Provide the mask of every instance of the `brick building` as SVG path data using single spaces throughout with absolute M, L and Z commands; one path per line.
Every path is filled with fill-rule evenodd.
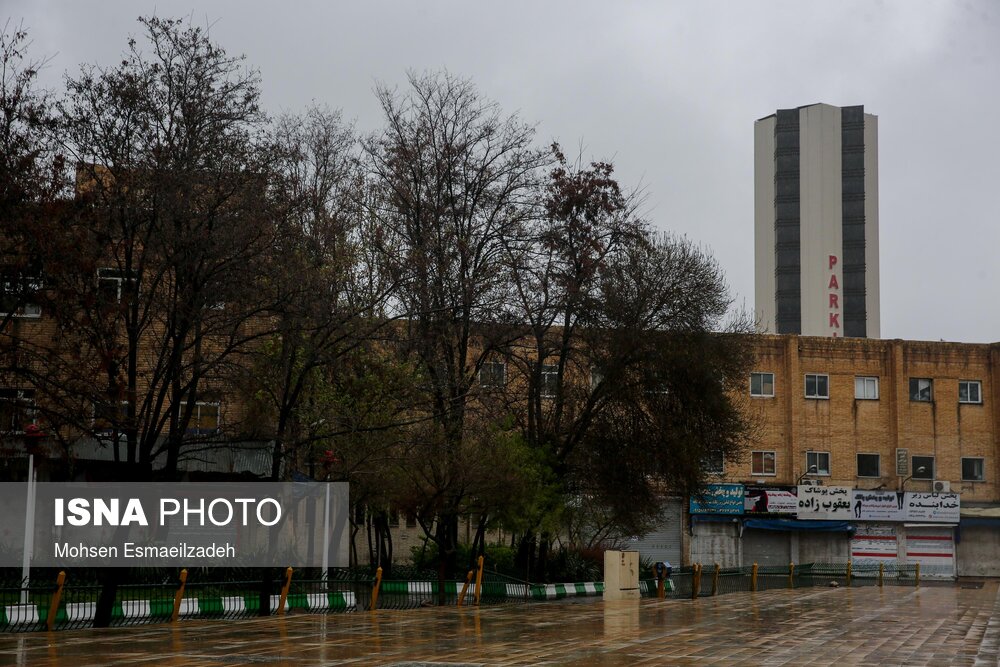
M 785 565 L 789 562 L 843 562 L 878 556 L 869 545 L 876 544 L 884 561 L 921 562 L 928 573 L 944 577 L 959 575 L 1000 575 L 1000 458 L 996 449 L 1000 430 L 1000 344 L 983 345 L 937 342 L 761 335 L 757 340 L 757 362 L 747 384 L 751 410 L 759 419 L 758 438 L 748 445 L 745 459 L 720 465 L 718 484 L 741 485 L 746 494 L 744 512 L 728 515 L 721 509 L 690 512 L 685 505 L 683 519 L 668 517 L 669 528 L 640 542 L 640 549 L 673 544 L 683 562 L 718 562 L 728 566 L 751 564 Z M 809 484 L 891 497 L 897 492 L 928 494 L 919 498 L 960 498 L 960 519 L 865 521 L 848 513 L 847 521 L 819 523 L 795 521 L 795 509 L 760 514 L 752 510 L 751 495 L 784 494 L 794 503 L 803 486 Z

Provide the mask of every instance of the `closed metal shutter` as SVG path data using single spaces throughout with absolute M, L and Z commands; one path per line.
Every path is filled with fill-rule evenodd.
M 921 578 L 949 579 L 955 578 L 955 566 L 953 528 L 949 527 L 941 527 L 917 526 L 905 525 L 905 561 L 909 564 L 919 563 L 921 569 L 920 574 Z
M 679 499 L 669 498 L 663 502 L 663 515 L 660 523 L 656 529 L 642 538 L 635 541 L 628 547 L 639 551 L 641 559 L 653 562 L 669 562 L 675 567 L 679 567 L 682 562 L 683 502 Z
M 797 534 L 798 542 L 798 555 L 796 562 L 803 564 L 810 563 L 829 563 L 842 564 L 847 562 L 851 556 L 851 542 L 847 532 L 828 532 L 824 531 L 812 532 L 802 531 Z
M 747 568 L 756 562 L 760 566 L 780 566 L 787 567 L 791 560 L 790 532 L 780 531 L 745 529 L 742 538 L 742 565 Z

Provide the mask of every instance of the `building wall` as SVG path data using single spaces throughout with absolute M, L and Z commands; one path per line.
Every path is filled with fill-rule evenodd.
M 774 228 L 775 206 L 774 155 L 775 143 L 774 139 L 775 117 L 771 116 L 756 122 L 754 129 L 755 148 L 754 167 L 755 189 L 755 278 L 756 312 L 759 330 L 775 332 L 775 232 Z
M 700 563 L 704 566 L 709 566 L 717 562 L 723 567 L 740 567 L 740 551 L 739 522 L 697 522 L 692 527 L 692 534 L 690 542 L 690 554 L 689 563 Z
M 817 104 L 784 110 L 755 122 L 755 308 L 761 331 L 818 336 L 876 337 L 880 336 L 879 309 L 877 116 L 863 113 L 863 107 L 837 107 L 825 104 Z
M 906 475 L 896 475 L 895 458 L 897 448 L 908 449 L 908 455 L 935 456 L 935 479 L 951 481 L 952 490 L 962 494 L 962 503 L 991 503 L 1000 501 L 996 444 L 1000 411 L 998 405 L 1000 345 L 861 339 L 837 339 L 790 336 L 758 336 L 756 371 L 775 373 L 774 397 L 750 399 L 750 408 L 758 419 L 759 431 L 749 450 L 776 451 L 776 476 L 752 476 L 749 452 L 745 460 L 725 467 L 727 481 L 791 485 L 806 471 L 807 452 L 830 452 L 830 475 L 819 477 L 824 484 L 866 488 L 899 489 Z M 804 396 L 806 373 L 829 376 L 829 399 L 811 399 Z M 984 482 L 962 481 L 961 457 L 983 457 L 985 469 Z M 879 378 L 879 400 L 855 399 L 855 377 L 868 376 Z M 930 378 L 933 382 L 933 402 L 910 401 L 909 378 Z M 981 381 L 982 404 L 958 404 L 959 380 Z M 856 454 L 869 453 L 880 455 L 880 477 L 858 477 Z M 913 479 L 906 482 L 906 491 L 931 491 L 931 482 Z
M 998 556 L 1000 552 L 1000 529 L 995 526 L 973 526 L 961 528 L 961 542 L 956 545 L 957 559 L 957 575 L 974 577 L 979 576 L 1000 576 L 1000 560 Z

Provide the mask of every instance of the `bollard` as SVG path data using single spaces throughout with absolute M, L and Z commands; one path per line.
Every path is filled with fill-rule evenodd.
M 480 603 L 482 588 L 482 580 L 483 572 L 484 558 L 481 554 L 477 560 L 477 564 L 478 568 L 476 576 L 476 581 L 474 599 L 477 607 Z
M 885 565 L 884 562 L 880 562 L 879 567 L 878 582 L 878 586 L 883 586 L 884 573 L 884 569 Z
M 716 562 L 713 576 L 712 589 L 712 596 L 718 595 L 719 589 L 719 585 L 720 571 L 721 567 L 719 563 Z
M 47 630 L 53 630 L 56 620 L 62 593 L 66 578 L 66 572 L 60 571 L 57 577 L 56 588 L 52 595 L 46 621 Z
M 467 591 L 472 579 L 474 572 L 473 570 L 469 570 L 464 584 L 461 590 L 461 592 L 458 598 L 457 605 L 459 607 L 463 606 Z
M 789 566 L 788 585 L 789 588 L 794 589 L 794 568 L 795 570 L 794 562 L 790 562 Z
M 293 567 L 288 567 L 285 572 L 285 581 L 282 588 L 277 612 L 279 616 L 283 616 L 285 612 L 286 603 L 290 588 L 293 571 Z
M 171 622 L 176 622 L 178 619 L 182 600 L 185 589 L 187 577 L 188 573 L 186 569 L 182 569 L 179 574 L 179 580 L 180 584 L 178 589 L 175 594 L 173 609 L 171 617 Z
M 919 562 L 915 564 L 915 586 L 919 586 L 920 580 L 920 564 Z
M 751 592 L 757 592 L 757 583 L 758 565 L 755 561 L 752 566 L 750 588 Z
M 849 586 L 851 585 L 852 575 L 852 565 L 851 561 L 848 561 L 846 567 L 846 585 Z
M 700 563 L 696 563 L 693 568 L 692 578 L 691 599 L 697 599 L 700 593 L 702 567 Z
M 376 571 L 375 582 L 372 590 L 370 610 L 375 611 L 377 607 L 380 585 L 382 578 L 382 568 L 378 567 Z

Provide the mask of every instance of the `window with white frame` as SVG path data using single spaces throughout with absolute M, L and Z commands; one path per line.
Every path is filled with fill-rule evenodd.
M 774 374 L 765 372 L 752 372 L 750 375 L 750 395 L 756 397 L 774 397 Z
M 751 475 L 772 476 L 776 474 L 776 452 L 772 451 L 751 451 Z
M 98 295 L 102 302 L 106 304 L 120 303 L 122 297 L 124 278 L 124 272 L 115 268 L 99 268 L 97 271 L 98 291 Z
M 879 378 L 874 376 L 859 376 L 855 378 L 855 398 L 861 400 L 875 400 L 879 399 Z
M 807 452 L 806 471 L 811 475 L 830 475 L 830 452 L 811 451 Z
M 0 433 L 23 433 L 27 425 L 36 423 L 35 394 L 34 389 L 0 388 Z
M 829 379 L 827 374 L 805 374 L 805 397 L 812 399 L 829 399 Z
M 187 433 L 199 435 L 209 435 L 218 432 L 220 420 L 220 404 L 217 402 L 196 402 L 187 427 Z M 187 404 L 182 402 L 181 407 L 182 412 L 187 409 Z
M 909 389 L 910 401 L 921 402 L 933 402 L 933 380 L 928 378 L 909 378 Z
M 982 404 L 982 396 L 981 381 L 975 380 L 963 380 L 959 382 L 959 403 L 972 404 Z
M 985 481 L 985 465 L 984 458 L 980 457 L 962 457 L 962 481 Z
M 911 458 L 912 469 L 912 478 L 920 480 L 931 480 L 935 478 L 935 456 L 924 456 L 916 455 Z
M 541 382 L 540 391 L 542 398 L 553 398 L 557 395 L 558 387 L 558 372 L 559 368 L 557 364 L 542 364 L 541 369 Z
M 488 361 L 482 364 L 479 374 L 479 383 L 482 388 L 487 389 L 499 389 L 505 387 L 506 377 L 506 364 L 502 361 Z
M 41 316 L 41 307 L 37 299 L 37 295 L 44 287 L 39 273 L 30 271 L 16 271 L 10 270 L 0 273 L 0 316 L 10 315 L 19 318 L 37 318 Z
M 857 477 L 863 477 L 880 478 L 880 454 L 860 453 L 857 456 Z

